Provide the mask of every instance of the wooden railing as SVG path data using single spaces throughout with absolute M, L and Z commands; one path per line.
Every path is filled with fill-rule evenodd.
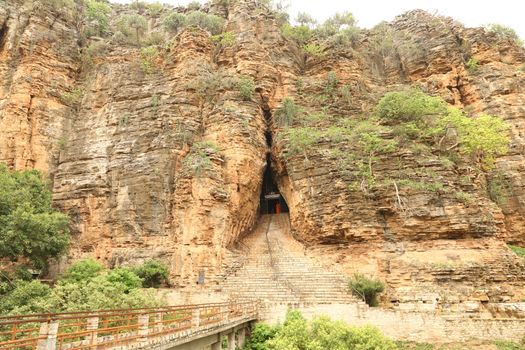
M 42 314 L 0 317 L 0 349 L 15 349 L 60 350 L 101 349 L 134 344 L 148 341 L 153 338 L 180 333 L 182 337 L 190 330 L 200 330 L 211 329 L 217 326 L 244 319 L 256 319 L 258 311 L 258 303 L 254 301 L 237 303 L 222 303 L 153 308 L 106 310 L 49 314 Z

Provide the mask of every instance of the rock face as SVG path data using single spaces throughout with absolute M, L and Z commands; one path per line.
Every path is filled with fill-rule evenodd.
M 307 246 L 310 253 L 339 264 L 349 274 L 358 271 L 381 277 L 389 286 L 388 300 L 397 303 L 423 302 L 451 305 L 463 300 L 494 301 L 517 300 L 524 297 L 525 265 L 504 243 L 525 244 L 525 99 L 524 48 L 479 29 L 468 29 L 450 19 L 430 15 L 421 11 L 408 12 L 376 30 L 364 31 L 352 45 L 326 48 L 324 56 L 306 59 L 298 46 L 282 37 L 275 17 L 265 8 L 250 0 L 231 0 L 228 6 L 212 3 L 207 10 L 227 17 L 226 30 L 235 33 L 235 44 L 225 47 L 214 45 L 204 30 L 189 28 L 172 37 L 163 32 L 166 41 L 148 63 L 144 52 L 130 44 L 103 44 L 110 39 L 92 38 L 85 43 L 81 8 L 57 11 L 37 1 L 0 1 L 0 161 L 16 169 L 37 168 L 50 174 L 56 205 L 71 215 L 74 240 L 69 259 L 93 256 L 111 266 L 134 263 L 154 257 L 170 263 L 173 285 L 192 286 L 201 273 L 212 279 L 228 266 L 233 257 L 231 248 L 255 227 L 259 216 L 259 200 L 265 167 L 270 165 L 289 208 L 293 236 Z M 272 116 L 287 96 L 304 108 L 349 117 L 370 113 L 377 100 L 386 92 L 414 85 L 474 114 L 487 113 L 501 116 L 512 126 L 510 152 L 497 160 L 497 173 L 505 180 L 504 199 L 498 205 L 486 196 L 488 175 L 475 173 L 467 166 L 451 166 L 428 154 L 402 150 L 376 161 L 375 172 L 381 178 L 400 177 L 443 184 L 449 191 L 431 192 L 421 189 L 391 187 L 368 193 L 348 189 L 353 177 L 328 150 L 336 146 L 321 141 L 305 156 L 283 157 L 286 141 L 279 138 L 281 131 Z M 339 86 L 346 85 L 351 99 L 328 104 L 319 98 L 328 72 L 336 73 Z M 240 96 L 235 83 L 244 75 L 256 81 L 255 95 L 248 102 Z M 166 9 L 155 15 L 148 14 L 148 32 L 161 30 Z M 466 57 L 477 57 L 479 64 L 475 74 L 465 69 Z M 131 10 L 125 6 L 113 5 L 112 22 Z M 337 145 L 341 152 L 352 153 L 353 145 Z M 472 200 L 465 202 L 455 194 L 466 192 Z M 151 71 L 143 69 L 145 63 L 152 65 Z

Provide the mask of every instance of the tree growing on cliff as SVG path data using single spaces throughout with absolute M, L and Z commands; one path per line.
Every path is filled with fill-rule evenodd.
M 383 291 L 385 287 L 383 283 L 379 280 L 370 279 L 360 273 L 356 273 L 351 279 L 350 277 L 348 284 L 351 291 L 354 295 L 364 300 L 368 305 L 373 306 L 377 306 L 378 304 L 377 295 Z
M 21 258 L 26 258 L 39 268 L 46 267 L 48 259 L 60 256 L 67 249 L 69 241 L 69 232 L 68 228 L 69 218 L 65 215 L 53 209 L 52 205 L 51 194 L 46 183 L 39 172 L 35 170 L 19 171 L 10 171 L 4 164 L 0 164 L 0 258 L 8 258 L 14 260 Z
M 186 25 L 187 19 L 185 15 L 175 12 L 173 12 L 164 19 L 163 24 L 166 29 L 167 30 L 172 33 L 176 33 Z
M 112 11 L 109 5 L 103 2 L 95 0 L 88 0 L 86 3 L 86 11 L 85 13 L 88 24 L 88 28 L 87 32 L 88 36 L 95 35 L 102 35 L 109 29 L 109 23 L 108 14 Z

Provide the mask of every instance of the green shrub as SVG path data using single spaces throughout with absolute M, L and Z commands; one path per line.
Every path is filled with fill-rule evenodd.
M 15 171 L 10 171 L 4 164 L 0 164 L 0 258 L 18 259 L 24 257 L 38 267 L 46 267 L 48 259 L 58 257 L 66 251 L 69 243 L 69 232 L 68 228 L 69 218 L 65 215 L 54 210 L 52 206 L 51 193 L 46 182 L 42 179 L 42 175 L 37 170 Z
M 380 100 L 376 108 L 377 115 L 387 123 L 397 123 L 401 121 L 405 122 L 418 120 L 425 116 L 445 113 L 447 109 L 446 104 L 441 98 L 429 96 L 417 89 L 411 89 L 406 91 L 390 92 L 384 95 Z
M 253 95 L 255 91 L 255 84 L 252 78 L 247 76 L 243 76 L 238 80 L 237 84 L 237 88 L 239 92 L 240 95 L 244 101 L 251 101 L 253 97 Z
M 105 3 L 94 0 L 86 0 L 86 17 L 88 24 L 88 30 L 87 32 L 88 36 L 93 35 L 102 35 L 109 30 L 109 21 L 108 16 L 111 11 L 111 9 L 109 5 Z
M 201 4 L 197 1 L 192 1 L 187 5 L 187 9 L 191 11 L 197 11 L 201 8 Z
M 323 47 L 317 44 L 311 43 L 304 45 L 302 47 L 303 52 L 307 55 L 313 57 L 323 57 L 324 55 L 324 51 Z
M 317 129 L 309 127 L 300 127 L 298 128 L 291 128 L 286 131 L 286 135 L 288 143 L 286 149 L 288 156 L 293 156 L 299 154 L 305 154 L 310 147 L 314 145 L 320 140 L 323 135 L 321 131 Z
M 231 46 L 235 44 L 235 35 L 233 32 L 229 31 L 230 32 L 227 32 L 216 35 L 211 36 L 210 39 L 213 43 L 220 45 L 222 47 L 226 47 Z
M 163 24 L 166 29 L 167 30 L 172 33 L 177 33 L 180 29 L 184 28 L 187 22 L 187 18 L 184 14 L 176 13 L 178 12 L 173 12 L 164 19 Z
M 508 150 L 508 145 L 510 141 L 509 130 L 509 126 L 502 118 L 485 114 L 479 116 L 475 118 L 470 118 L 464 115 L 463 112 L 455 108 L 449 108 L 447 114 L 439 121 L 444 130 L 448 128 L 454 128 L 457 132 L 460 152 L 480 160 L 483 166 L 487 169 L 491 169 L 494 165 L 496 156 L 506 154 Z
M 136 44 L 140 44 L 140 37 L 146 29 L 147 27 L 147 23 L 146 18 L 138 14 L 131 14 L 133 15 L 128 15 L 124 16 L 121 20 L 121 25 L 124 25 L 131 29 L 135 31 Z
M 525 341 L 522 341 L 521 344 L 516 343 L 516 342 L 500 340 L 496 340 L 498 341 L 494 341 L 494 345 L 496 346 L 498 350 L 525 350 Z
M 159 15 L 162 11 L 164 7 L 161 3 L 157 2 L 153 2 L 155 3 L 150 3 L 146 5 L 147 8 L 150 14 L 150 15 L 155 17 Z
M 517 44 L 521 46 L 523 45 L 523 42 L 517 34 L 515 30 L 509 27 L 504 26 L 499 24 L 489 24 L 485 26 L 486 30 L 492 33 L 495 33 L 498 37 L 511 40 L 513 41 Z
M 315 318 L 311 321 L 307 321 L 297 310 L 290 310 L 287 314 L 284 322 L 282 326 L 278 328 L 273 338 L 269 339 L 260 347 L 255 349 L 264 349 L 277 350 L 288 349 L 292 350 L 303 349 L 351 349 L 374 350 L 396 350 L 395 343 L 389 339 L 383 336 L 379 330 L 371 326 L 357 327 L 352 327 L 341 321 L 334 321 L 329 318 L 324 316 Z
M 281 106 L 275 113 L 275 118 L 277 125 L 282 127 L 291 125 L 299 112 L 299 107 L 297 106 L 292 98 L 287 97 L 283 99 Z
M 508 199 L 507 194 L 510 190 L 510 182 L 505 178 L 504 174 L 500 172 L 496 172 L 495 174 L 490 175 L 487 179 L 487 192 L 488 198 L 498 205 L 505 205 Z
M 210 141 L 201 141 L 193 144 L 190 153 L 186 157 L 183 162 L 183 166 L 185 170 L 197 177 L 200 177 L 204 175 L 213 168 L 213 162 L 211 161 L 210 154 L 218 153 L 218 146 L 214 142 Z
M 117 268 L 109 271 L 106 277 L 108 281 L 115 284 L 119 283 L 124 285 L 125 287 L 124 291 L 127 293 L 134 289 L 140 288 L 144 285 L 144 287 L 149 287 L 151 286 L 143 284 L 144 280 L 140 277 L 133 271 L 129 268 L 121 267 L 122 268 Z
M 91 258 L 87 258 L 89 259 L 80 260 L 71 265 L 66 272 L 61 278 L 62 281 L 69 282 L 78 282 L 86 280 L 91 279 L 99 275 L 104 269 L 103 265 L 99 262 Z
M 479 68 L 478 64 L 479 62 L 476 58 L 472 57 L 467 61 L 466 66 L 469 73 L 473 74 L 477 72 Z
M 247 341 L 243 350 L 263 350 L 267 349 L 266 345 L 269 340 L 274 338 L 279 329 L 279 326 L 272 326 L 267 324 L 261 323 L 257 323 L 252 330 L 250 338 Z
M 147 288 L 157 288 L 162 285 L 168 284 L 169 278 L 169 272 L 168 267 L 161 262 L 156 260 L 149 260 L 143 264 L 135 267 L 131 270 L 142 280 L 142 285 Z
M 60 97 L 63 102 L 68 106 L 71 107 L 76 108 L 82 99 L 83 97 L 84 92 L 83 90 L 79 88 L 75 88 L 69 92 L 63 93 Z
M 516 246 L 512 245 L 508 245 L 511 250 L 517 255 L 522 258 L 525 259 L 525 248 L 523 247 Z
M 383 291 L 385 287 L 383 283 L 379 280 L 370 279 L 359 273 L 355 273 L 353 277 L 349 279 L 348 285 L 352 293 L 357 296 L 364 300 L 368 305 L 373 306 L 378 306 L 377 295 Z
M 187 26 L 196 26 L 208 31 L 213 35 L 221 34 L 225 21 L 225 19 L 221 17 L 215 15 L 207 14 L 203 12 L 199 11 L 193 11 L 187 15 Z
M 294 41 L 301 46 L 305 44 L 312 39 L 313 31 L 306 25 L 293 26 L 289 24 L 284 24 L 281 28 L 281 32 L 283 36 L 287 39 Z
M 49 297 L 51 291 L 50 287 L 38 281 L 24 281 L 18 280 L 13 283 L 13 289 L 8 293 L 0 297 L 0 315 L 6 315 L 11 313 L 16 314 L 25 314 L 42 312 L 43 311 L 35 301 L 36 300 L 41 300 Z
M 154 46 L 149 46 L 151 47 L 142 48 L 141 51 L 141 56 L 140 67 L 142 71 L 146 74 L 151 74 L 155 72 L 155 64 L 154 60 L 156 59 L 158 55 L 158 51 L 156 47 Z
M 397 183 L 400 187 L 404 187 L 419 191 L 430 192 L 439 192 L 444 190 L 444 184 L 438 181 L 426 182 L 407 179 L 400 179 Z
M 325 90 L 327 94 L 332 95 L 336 90 L 339 80 L 336 73 L 332 71 L 328 73 L 326 77 Z

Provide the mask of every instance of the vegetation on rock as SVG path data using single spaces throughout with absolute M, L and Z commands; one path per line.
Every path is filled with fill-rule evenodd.
M 41 174 L 37 170 L 17 171 L 10 171 L 4 164 L 0 164 L 0 258 L 6 258 L 14 260 L 21 259 L 27 259 L 35 266 L 41 268 L 45 267 L 49 259 L 58 257 L 66 251 L 69 243 L 69 217 L 53 209 L 51 198 L 51 193 Z
M 360 273 L 356 273 L 353 277 L 349 279 L 348 284 L 350 289 L 352 293 L 360 298 L 364 301 L 370 306 L 377 306 L 378 302 L 377 298 L 378 294 L 384 291 L 385 286 L 380 280 L 370 279 Z

